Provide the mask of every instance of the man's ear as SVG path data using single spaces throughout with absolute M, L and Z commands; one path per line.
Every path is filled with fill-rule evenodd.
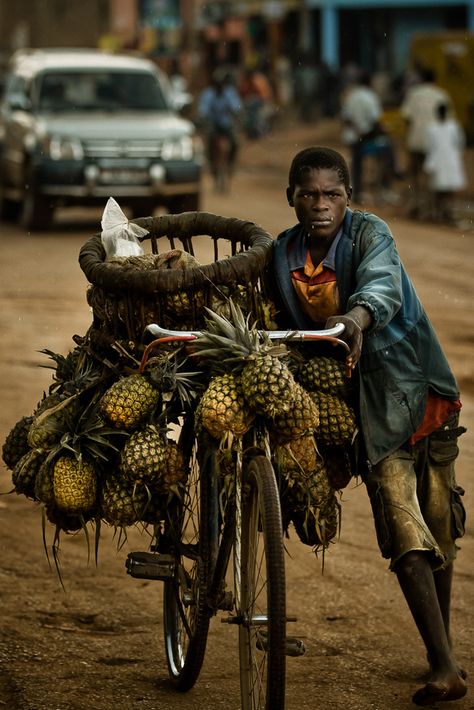
M 353 191 L 352 186 L 349 186 L 349 188 L 347 191 L 347 205 L 349 205 L 351 200 Z
M 286 192 L 287 200 L 290 207 L 293 207 L 294 205 L 293 198 L 293 194 L 290 188 L 291 187 L 287 187 Z

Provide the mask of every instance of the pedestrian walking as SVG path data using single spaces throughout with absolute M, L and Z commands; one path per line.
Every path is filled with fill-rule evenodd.
M 463 154 L 466 142 L 464 131 L 456 118 L 449 113 L 450 107 L 447 103 L 441 102 L 436 109 L 436 119 L 427 126 L 427 148 L 424 169 L 428 176 L 428 181 L 432 194 L 433 217 L 438 221 L 451 223 L 454 217 L 453 212 L 453 203 L 456 194 L 466 187 L 466 175 L 464 165 Z
M 412 198 L 409 202 L 409 215 L 415 217 L 426 217 L 428 210 L 428 191 L 426 175 L 424 168 L 427 149 L 427 127 L 434 121 L 436 108 L 441 103 L 450 103 L 450 98 L 447 92 L 435 83 L 435 74 L 433 70 L 427 67 L 420 69 L 420 81 L 409 88 L 402 103 L 400 111 L 407 124 L 406 147 L 408 158 L 407 174 Z

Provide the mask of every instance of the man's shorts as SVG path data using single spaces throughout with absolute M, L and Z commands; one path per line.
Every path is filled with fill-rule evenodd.
M 378 543 L 383 556 L 391 561 L 391 570 L 404 554 L 411 551 L 426 551 L 429 555 L 434 569 L 444 568 L 455 559 L 457 548 L 455 540 L 464 534 L 465 510 L 462 501 L 463 489 L 456 484 L 454 466 L 458 453 L 457 437 L 465 430 L 458 427 L 459 417 L 457 413 L 450 417 L 443 426 L 411 447 L 398 450 L 374 466 L 364 477 L 373 510 Z

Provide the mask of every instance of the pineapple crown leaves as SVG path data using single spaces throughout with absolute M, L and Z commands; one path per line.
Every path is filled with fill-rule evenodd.
M 229 304 L 231 315 L 231 320 L 207 308 L 206 328 L 198 338 L 190 344 L 189 349 L 193 354 L 210 361 L 212 369 L 219 371 L 224 371 L 244 366 L 245 361 L 262 352 L 279 357 L 286 354 L 288 349 L 283 345 L 274 345 L 268 336 L 263 332 L 258 330 L 255 324 L 251 324 L 249 316 L 245 317 L 240 307 L 229 298 Z
M 183 356 L 184 349 L 176 351 L 162 353 L 159 357 L 152 358 L 148 361 L 145 371 L 151 383 L 161 391 L 163 398 L 169 400 L 176 394 L 183 408 L 190 405 L 196 398 L 199 392 L 204 386 L 202 382 L 203 373 L 199 371 L 185 371 L 184 368 L 188 358 Z
M 48 456 L 49 461 L 64 451 L 70 451 L 77 460 L 81 461 L 84 456 L 105 461 L 109 460 L 111 452 L 117 452 L 121 449 L 114 443 L 121 436 L 129 437 L 129 433 L 123 430 L 107 427 L 96 409 L 99 392 L 90 402 L 71 426 L 69 430 L 64 433 L 57 445 L 53 447 Z
M 86 351 L 77 347 L 65 356 L 47 349 L 38 351 L 46 355 L 52 360 L 54 364 L 41 365 L 41 367 L 48 368 L 55 370 L 54 381 L 56 382 L 49 388 L 54 390 L 62 387 L 66 391 L 72 393 L 81 391 L 87 387 L 95 386 L 102 376 L 102 366 L 97 364 L 92 358 L 88 357 Z

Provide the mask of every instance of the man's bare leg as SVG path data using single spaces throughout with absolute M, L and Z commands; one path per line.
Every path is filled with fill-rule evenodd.
M 418 705 L 429 705 L 439 701 L 455 700 L 464 696 L 468 689 L 452 653 L 449 635 L 449 610 L 452 570 L 444 576 L 439 576 L 436 582 L 428 557 L 425 552 L 409 552 L 398 561 L 395 569 L 399 583 L 426 648 L 431 664 L 431 675 L 429 681 L 413 695 L 412 701 Z M 438 592 L 441 596 L 441 601 L 438 600 Z

